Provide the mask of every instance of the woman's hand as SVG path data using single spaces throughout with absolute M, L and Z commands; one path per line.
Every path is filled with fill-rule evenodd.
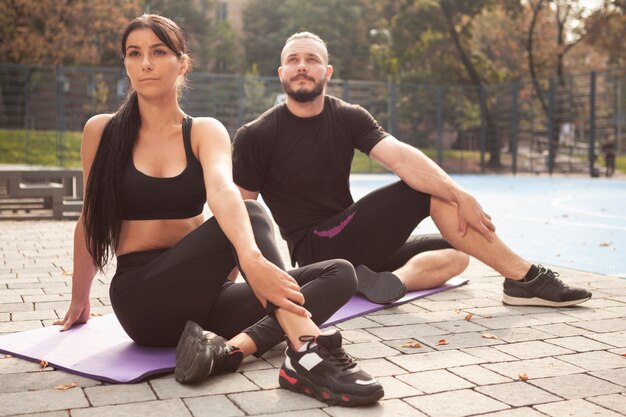
M 248 259 L 241 262 L 246 278 L 253 291 L 264 307 L 268 301 L 278 307 L 299 315 L 311 318 L 311 314 L 303 307 L 305 300 L 295 279 L 273 264 L 262 257 L 253 259 Z
M 63 319 L 62 320 L 58 320 L 53 323 L 55 325 L 61 325 L 62 327 L 61 331 L 65 331 L 71 328 L 74 324 L 81 323 L 85 323 L 89 320 L 90 314 L 90 303 L 88 298 L 86 302 L 78 302 L 72 299 L 70 306 Z

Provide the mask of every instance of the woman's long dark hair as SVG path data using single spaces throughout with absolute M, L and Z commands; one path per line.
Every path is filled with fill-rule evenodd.
M 102 270 L 113 254 L 118 244 L 122 220 L 120 191 L 123 174 L 132 155 L 132 151 L 141 125 L 137 93 L 131 88 L 122 104 L 104 128 L 88 179 L 84 199 L 83 218 L 87 248 L 97 268 Z M 126 41 L 131 32 L 138 29 L 151 29 L 160 40 L 179 57 L 187 53 L 187 45 L 181 30 L 173 21 L 158 15 L 146 14 L 131 21 L 126 28 L 121 39 L 121 48 L 122 58 L 126 53 Z

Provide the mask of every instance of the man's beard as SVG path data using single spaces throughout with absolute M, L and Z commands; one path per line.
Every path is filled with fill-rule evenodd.
M 283 89 L 288 96 L 298 102 L 303 103 L 311 102 L 323 93 L 326 84 L 326 80 L 322 79 L 321 81 L 317 82 L 312 90 L 293 90 L 290 86 L 289 81 L 283 81 L 282 84 Z M 306 78 L 314 81 L 312 78 L 308 77 Z

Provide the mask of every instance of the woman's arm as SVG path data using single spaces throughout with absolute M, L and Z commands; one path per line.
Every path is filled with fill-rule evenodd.
M 219 121 L 211 118 L 196 118 L 194 122 L 192 135 L 199 159 L 203 168 L 207 199 L 211 211 L 236 251 L 242 268 L 249 284 L 264 307 L 268 300 L 275 305 L 297 314 L 311 316 L 301 305 L 304 304 L 304 298 L 296 281 L 286 273 L 263 257 L 255 241 L 249 217 L 239 191 L 232 178 L 231 145 L 227 131 Z
M 63 319 L 56 321 L 54 325 L 63 325 L 61 331 L 67 330 L 77 323 L 83 323 L 89 320 L 90 312 L 90 302 L 89 297 L 93 278 L 96 272 L 95 266 L 92 258 L 88 251 L 84 231 L 83 213 L 81 214 L 76 224 L 74 235 L 72 289 L 72 298 L 70 306 Z M 83 171 L 83 197 L 88 182 L 88 178 L 104 126 L 112 115 L 98 115 L 91 118 L 86 124 L 83 133 L 81 148 L 81 160 Z

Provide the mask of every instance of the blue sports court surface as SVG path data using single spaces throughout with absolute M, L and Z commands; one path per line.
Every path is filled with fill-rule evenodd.
M 626 181 L 614 179 L 596 179 L 463 175 L 454 175 L 454 180 L 476 197 L 486 212 L 492 216 L 497 232 L 506 244 L 529 261 L 579 270 L 621 277 L 626 277 Z M 375 189 L 398 179 L 392 175 L 362 175 L 351 176 L 352 192 L 355 200 Z M 427 219 L 418 226 L 415 233 L 428 233 L 437 231 L 431 220 Z

